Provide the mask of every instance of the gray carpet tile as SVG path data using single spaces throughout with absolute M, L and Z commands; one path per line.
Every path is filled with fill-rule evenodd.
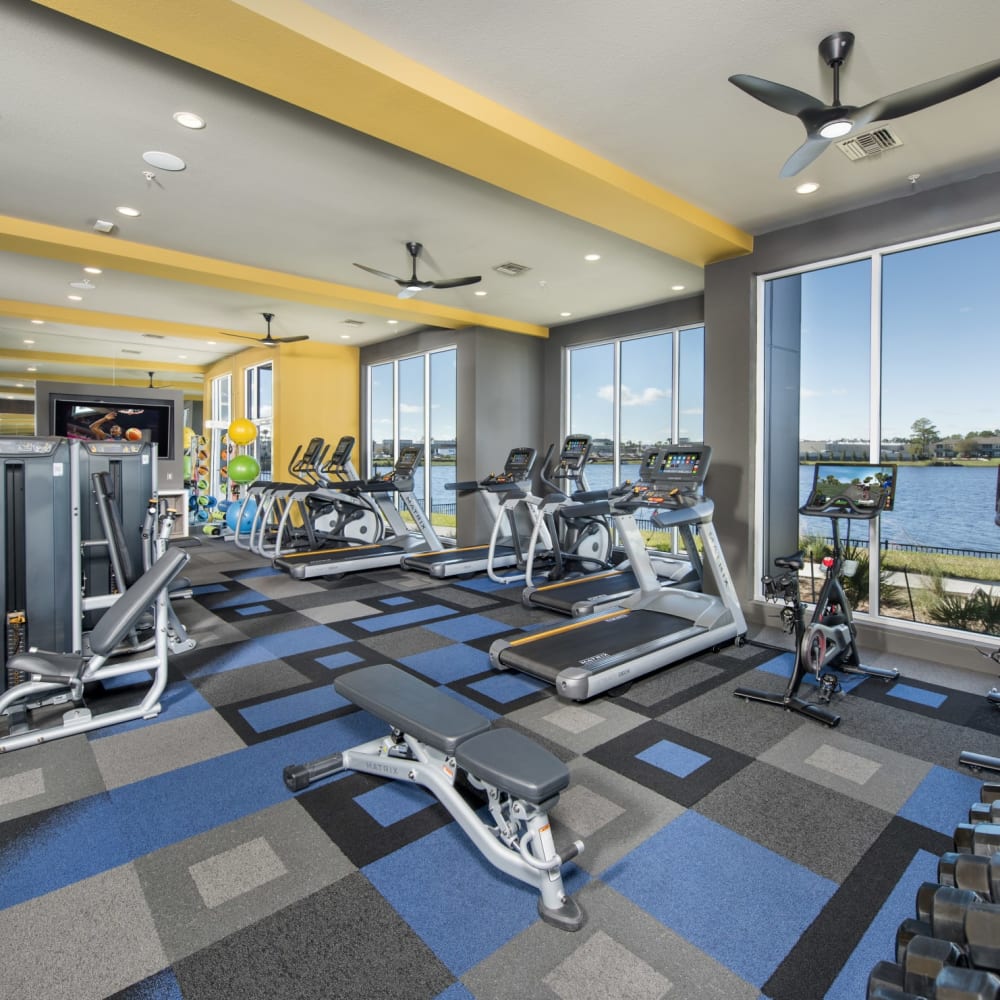
M 210 710 L 172 719 L 167 717 L 157 724 L 119 732 L 113 730 L 91 742 L 93 753 L 107 788 L 111 789 L 241 749 L 246 745 L 216 712 Z
M 583 839 L 585 849 L 574 862 L 591 874 L 601 874 L 658 830 L 684 812 L 682 806 L 596 762 L 580 757 L 570 763 L 571 783 L 552 812 L 553 827 L 558 846 L 574 839 Z
M 137 861 L 135 867 L 157 924 L 158 932 L 170 962 L 176 962 L 290 906 L 348 875 L 356 869 L 295 801 L 288 801 L 147 855 Z
M 324 604 L 298 608 L 299 613 L 317 623 L 326 624 L 360 619 L 381 613 L 380 610 L 360 601 L 330 601 L 328 596 L 328 601 Z M 291 606 L 290 602 L 286 599 L 285 603 Z
M 706 681 L 711 681 L 725 676 L 726 672 L 718 666 L 709 664 L 697 659 L 692 659 L 647 676 L 634 683 L 622 699 L 647 707 L 684 693 Z
M 205 700 L 217 708 L 237 702 L 262 698 L 304 685 L 308 681 L 304 675 L 282 660 L 270 660 L 263 662 L 194 679 L 192 683 Z
M 570 702 L 551 697 L 513 712 L 506 717 L 531 732 L 554 742 L 576 753 L 581 754 L 648 721 L 646 717 L 611 700 L 596 699 L 585 703 Z
M 566 934 L 538 922 L 463 976 L 462 981 L 478 1000 L 511 1000 L 520 996 L 535 1000 L 636 1000 L 650 998 L 686 1000 L 758 1000 L 759 991 L 666 928 L 623 897 L 598 881 L 581 890 L 578 897 L 587 914 L 587 924 L 577 934 Z
M 0 754 L 0 822 L 82 799 L 105 790 L 104 781 L 94 755 L 91 742 L 82 734 L 55 741 L 47 745 L 44 751 L 32 752 L 31 748 L 21 752 Z
M 379 656 L 398 660 L 421 653 L 446 647 L 453 644 L 453 640 L 420 626 L 416 626 L 389 633 L 372 635 L 361 640 L 361 644 Z
M 803 720 L 801 725 L 787 738 L 760 755 L 759 760 L 892 814 L 903 805 L 930 770 L 929 763 L 850 736 L 837 730 Z
M 157 933 L 153 917 L 133 865 L 123 865 L 0 912 L 0 939 L 5 943 L 0 995 L 19 1000 L 99 1000 L 166 967 L 168 960 Z
M 173 965 L 183 994 L 202 1000 L 274 1000 L 279 997 L 300 1000 L 383 1000 L 391 996 L 404 996 L 409 1000 L 432 1000 L 454 980 L 451 975 L 361 874 L 355 873 Z
M 810 781 L 793 777 L 765 763 L 753 762 L 697 803 L 698 812 L 826 878 L 842 882 L 891 821 L 892 812 L 859 802 L 838 792 Z

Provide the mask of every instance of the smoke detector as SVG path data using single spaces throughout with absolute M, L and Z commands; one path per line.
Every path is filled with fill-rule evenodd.
M 850 160 L 854 161 L 879 155 L 886 150 L 898 147 L 903 145 L 902 141 L 889 127 L 881 127 L 872 131 L 860 134 L 835 144 Z

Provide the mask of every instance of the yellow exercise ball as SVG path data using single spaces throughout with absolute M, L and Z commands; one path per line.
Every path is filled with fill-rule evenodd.
M 193 429 L 186 426 L 183 429 L 183 447 L 185 451 L 189 450 L 195 437 Z
M 231 422 L 227 430 L 227 434 L 232 442 L 237 445 L 245 445 L 251 443 L 257 437 L 257 428 L 249 419 L 243 418 L 237 418 Z

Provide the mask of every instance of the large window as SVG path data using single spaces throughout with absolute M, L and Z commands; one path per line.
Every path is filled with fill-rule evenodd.
M 384 472 L 391 468 L 402 444 L 425 443 L 424 461 L 415 478 L 415 493 L 420 506 L 430 514 L 436 530 L 442 534 L 453 534 L 455 523 L 455 496 L 444 484 L 455 481 L 456 450 L 457 352 L 453 347 L 368 366 L 368 434 L 367 473 Z
M 942 240 L 892 248 L 804 271 L 762 279 L 763 323 L 762 501 L 759 571 L 797 544 L 818 560 L 832 532 L 828 518 L 795 518 L 795 506 L 804 502 L 816 461 L 854 461 L 898 464 L 895 508 L 873 521 L 847 521 L 848 543 L 860 567 L 850 589 L 860 608 L 877 619 L 908 622 L 913 629 L 940 628 L 1000 634 L 1000 531 L 994 521 L 1000 445 L 1000 406 L 997 402 L 996 373 L 1000 368 L 1000 344 L 995 335 L 995 318 L 1000 312 L 1000 290 L 994 278 L 1000 265 L 1000 231 L 981 231 Z
M 257 436 L 251 444 L 243 448 L 244 453 L 254 456 L 260 466 L 259 479 L 272 480 L 273 426 L 273 364 L 268 362 L 263 364 L 247 368 L 245 372 L 245 416 L 257 426 Z
M 703 432 L 704 362 L 704 327 L 697 326 L 567 349 L 567 404 L 566 425 L 568 433 L 585 433 L 592 437 L 594 460 L 588 470 L 589 485 L 596 490 L 635 476 L 644 448 L 681 441 L 701 441 Z
M 218 499 L 227 499 L 226 484 L 222 480 L 220 472 L 224 463 L 223 454 L 223 437 L 232 418 L 232 378 L 230 374 L 211 379 L 211 417 L 207 423 L 209 456 L 210 456 L 210 493 Z

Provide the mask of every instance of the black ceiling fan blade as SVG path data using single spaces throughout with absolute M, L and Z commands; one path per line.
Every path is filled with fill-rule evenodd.
M 355 263 L 352 265 L 379 277 L 398 282 L 405 280 L 406 279 L 401 279 L 389 273 L 359 263 Z
M 436 280 L 429 283 L 431 287 L 441 289 L 457 287 L 469 285 L 477 283 L 481 281 L 483 277 L 478 276 L 468 276 L 454 279 Z
M 287 344 L 306 341 L 310 339 L 308 335 L 299 335 L 295 336 L 268 338 L 266 339 L 277 344 Z
M 976 89 L 1000 77 L 1000 60 L 994 60 L 875 100 L 857 109 L 850 117 L 856 128 L 875 121 L 896 119 L 946 101 Z
M 818 99 L 806 93 L 790 87 L 751 75 L 739 74 L 728 77 L 729 81 L 749 95 L 775 109 L 797 117 L 805 112 L 825 110 L 828 106 Z
M 811 135 L 806 140 L 788 159 L 783 166 L 780 172 L 781 177 L 792 177 L 809 165 L 823 153 L 833 140 L 816 135 Z

